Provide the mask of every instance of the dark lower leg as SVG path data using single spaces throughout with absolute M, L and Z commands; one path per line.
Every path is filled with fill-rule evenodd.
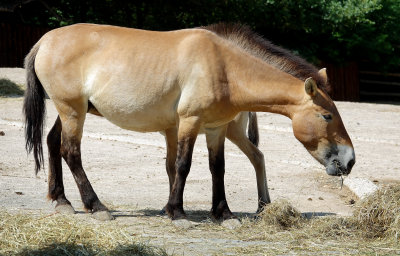
M 263 169 L 256 169 L 257 186 L 258 190 L 258 204 L 257 213 L 260 213 L 264 208 L 267 204 L 271 203 L 271 202 L 268 190 L 266 178 L 265 173 L 265 169 L 261 168 Z
M 49 188 L 48 193 L 48 198 L 53 201 L 57 201 L 56 207 L 62 205 L 66 204 L 71 205 L 65 196 L 64 191 L 62 173 L 62 167 L 60 150 L 61 148 L 61 132 L 62 128 L 60 119 L 58 116 L 54 125 L 50 131 L 47 138 L 47 142 L 49 153 L 49 169 L 48 184 Z
M 177 131 L 174 127 L 174 129 L 170 129 L 165 131 L 165 135 L 167 150 L 166 165 L 166 169 L 169 180 L 169 192 L 171 193 L 174 181 L 175 181 L 176 171 L 175 166 L 177 155 Z
M 212 207 L 211 211 L 214 218 L 219 219 L 230 219 L 235 217 L 230 210 L 226 200 L 224 185 L 225 162 L 224 161 L 224 148 L 223 144 L 216 150 L 209 148 L 209 163 L 210 169 L 212 176 L 212 183 L 213 183 L 212 187 L 213 191 L 212 202 Z
M 72 139 L 68 140 L 67 139 L 63 141 L 61 149 L 61 153 L 64 159 L 67 163 L 70 169 L 77 184 L 78 188 L 80 192 L 82 201 L 86 210 L 90 212 L 104 211 L 108 209 L 101 203 L 93 189 L 83 169 L 81 159 L 80 146 L 80 142 L 76 141 Z
M 184 188 L 187 176 L 190 170 L 192 158 L 193 147 L 195 139 L 187 138 L 178 143 L 177 158 L 175 166 L 176 170 L 176 174 L 170 195 L 169 200 L 166 206 L 166 211 L 172 219 L 176 219 L 185 218 L 186 215 L 183 209 L 183 196 Z

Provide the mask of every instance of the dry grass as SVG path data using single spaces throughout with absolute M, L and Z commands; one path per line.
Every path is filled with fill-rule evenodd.
M 285 230 L 303 229 L 308 236 L 322 236 L 328 238 L 346 238 L 351 237 L 363 239 L 373 239 L 400 240 L 400 185 L 392 185 L 378 190 L 373 194 L 361 201 L 357 204 L 352 216 L 346 217 L 329 216 L 307 219 L 303 217 L 299 211 L 298 211 L 286 201 L 277 201 L 267 206 L 261 214 L 261 219 L 258 225 L 265 226 L 279 227 Z
M 295 227 L 299 227 L 304 221 L 301 213 L 295 208 L 286 200 L 278 200 L 273 203 L 268 205 L 264 209 L 260 214 L 259 225 L 272 226 L 278 229 L 287 229 Z
M 400 254 L 400 186 L 391 186 L 379 190 L 374 194 L 357 204 L 353 216 L 347 217 L 330 216 L 306 218 L 286 201 L 277 201 L 267 206 L 257 219 L 248 217 L 242 218 L 242 226 L 234 230 L 227 229 L 218 224 L 207 221 L 187 230 L 178 229 L 171 225 L 168 219 L 150 215 L 143 217 L 138 222 L 138 217 L 133 217 L 134 224 L 130 221 L 122 222 L 114 221 L 100 224 L 87 218 L 83 219 L 76 216 L 68 217 L 59 215 L 40 217 L 31 217 L 24 215 L 14 215 L 0 211 L 0 254 L 39 255 L 166 255 L 165 250 L 159 249 L 141 244 L 138 240 L 143 232 L 159 241 L 154 244 L 166 244 L 168 249 L 176 253 L 175 248 L 183 250 L 185 254 L 214 251 L 216 255 L 234 254 L 239 255 L 270 255 L 299 253 L 297 254 L 326 255 L 336 254 L 347 255 L 353 254 L 364 255 L 391 255 Z M 193 241 L 201 241 L 205 239 L 210 239 L 193 247 L 192 251 L 185 251 Z M 187 241 L 187 248 L 183 241 Z
M 121 227 L 112 222 L 97 224 L 99 223 L 82 220 L 73 216 L 54 215 L 40 218 L 27 216 L 22 214 L 13 215 L 5 212 L 0 212 L 0 255 L 155 255 L 167 255 L 164 250 L 139 243 Z
M 379 190 L 377 192 L 361 201 L 357 207 L 357 209 L 354 213 L 354 220 L 359 228 L 366 237 L 377 238 L 391 238 L 400 239 L 400 186 L 393 185 Z
M 387 254 L 391 255 L 400 253 L 400 186 L 396 185 L 383 188 L 357 204 L 352 216 L 347 217 L 335 216 L 314 217 L 310 219 L 304 217 L 286 201 L 277 201 L 267 206 L 260 215 L 260 219 L 256 221 L 249 219 L 243 220 L 243 225 L 237 232 L 237 237 L 243 240 L 255 240 L 274 241 L 276 245 L 282 245 L 275 248 L 271 247 L 270 253 L 286 254 L 293 251 L 306 252 L 318 252 L 321 254 L 331 254 L 332 252 L 350 254 Z M 241 249 L 236 253 L 241 253 Z M 255 253 L 259 250 L 255 248 Z
M 23 91 L 22 86 L 20 86 L 8 79 L 4 78 L 0 78 L 0 97 L 21 96 L 24 94 L 24 89 Z

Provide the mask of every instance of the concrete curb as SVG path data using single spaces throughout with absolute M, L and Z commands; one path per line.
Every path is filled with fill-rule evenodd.
M 349 177 L 344 180 L 344 185 L 346 186 L 361 199 L 362 199 L 370 195 L 375 192 L 378 188 L 374 183 L 367 179 L 363 178 L 351 178 Z

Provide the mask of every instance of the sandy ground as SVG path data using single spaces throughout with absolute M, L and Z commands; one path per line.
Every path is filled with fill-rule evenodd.
M 115 221 L 135 223 L 135 214 L 123 215 L 124 211 L 143 211 L 152 213 L 155 218 L 162 218 L 155 214 L 167 203 L 168 193 L 168 181 L 164 166 L 166 150 L 163 136 L 157 133 L 138 133 L 121 129 L 102 118 L 87 114 L 82 143 L 82 160 L 87 175 L 100 199 L 120 216 Z M 259 113 L 260 149 L 265 155 L 268 183 L 272 200 L 284 197 L 302 212 L 315 212 L 321 214 L 332 214 L 349 215 L 353 211 L 349 201 L 357 198 L 345 187 L 340 191 L 340 178 L 327 176 L 323 167 L 309 155 L 300 143 L 293 136 L 290 120 L 285 117 L 268 113 Z M 354 145 L 357 159 L 350 177 L 368 178 L 378 184 L 400 182 L 400 131 L 400 106 L 358 103 L 336 102 L 337 106 Z M 25 153 L 22 117 L 22 108 L 23 98 L 0 98 L 0 131 L 4 131 L 4 136 L 0 136 L 0 209 L 19 212 L 46 213 L 54 213 L 54 204 L 46 200 L 47 188 L 46 178 L 47 168 L 35 178 L 33 157 Z M 254 213 L 257 207 L 257 195 L 255 175 L 253 168 L 246 156 L 234 145 L 228 141 L 226 145 L 226 185 L 227 199 L 232 211 L 242 214 Z M 208 169 L 207 153 L 204 135 L 200 135 L 195 145 L 192 168 L 187 181 L 184 196 L 184 206 L 189 215 L 208 211 L 211 206 L 211 176 Z M 67 166 L 63 162 L 65 194 L 78 212 L 83 210 L 77 187 Z M 0 69 L 0 77 L 6 77 L 18 83 L 23 83 L 23 69 Z M 197 254 L 205 242 L 200 241 L 197 246 L 183 248 L 173 244 L 168 247 L 176 253 Z M 53 124 L 57 114 L 51 101 L 47 99 L 47 130 Z M 47 147 L 43 148 L 47 157 Z

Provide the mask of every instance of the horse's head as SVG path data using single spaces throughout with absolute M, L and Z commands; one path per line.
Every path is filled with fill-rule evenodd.
M 355 162 L 355 155 L 352 143 L 346 130 L 336 107 L 334 103 L 328 95 L 322 90 L 317 87 L 316 83 L 312 78 L 308 78 L 304 83 L 304 96 L 300 105 L 292 116 L 292 124 L 295 137 L 301 142 L 313 157 L 326 167 L 327 174 L 335 176 L 348 175 L 350 172 Z

